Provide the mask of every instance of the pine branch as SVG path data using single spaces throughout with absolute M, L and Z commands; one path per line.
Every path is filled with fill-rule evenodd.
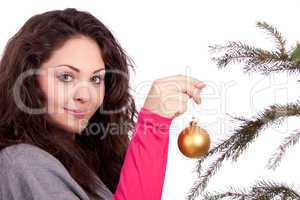
M 259 72 L 263 74 L 263 75 L 267 75 L 273 72 L 287 72 L 291 74 L 300 74 L 300 63 L 293 60 L 291 55 L 289 55 L 285 47 L 286 41 L 281 34 L 277 30 L 277 29 L 270 25 L 265 22 L 257 22 L 257 27 L 265 30 L 275 39 L 276 47 L 276 51 L 270 51 L 248 45 L 241 42 L 237 42 L 231 41 L 224 46 L 220 45 L 209 46 L 210 51 L 213 53 L 217 53 L 224 52 L 223 56 L 215 57 L 212 58 L 212 61 L 216 62 L 218 68 L 220 69 L 224 68 L 230 64 L 239 63 L 243 63 L 244 65 L 243 69 L 245 73 L 255 72 Z
M 241 42 L 236 42 L 230 41 L 224 46 L 217 45 L 213 46 L 209 46 L 210 52 L 215 53 L 225 51 L 223 56 L 217 57 L 212 57 L 212 61 L 216 62 L 218 68 L 221 69 L 226 67 L 230 64 L 243 63 L 244 65 L 243 69 L 245 73 L 255 72 L 259 72 L 265 75 L 267 75 L 273 72 L 282 72 L 286 71 L 290 73 L 294 73 L 298 74 L 300 71 L 300 67 L 299 63 L 293 62 L 290 57 L 284 56 L 279 52 L 269 51 L 254 47 L 248 45 Z
M 217 171 L 221 166 L 222 162 L 225 158 L 226 154 L 224 152 L 220 157 L 209 166 L 204 175 L 198 177 L 198 179 L 193 185 L 188 195 L 187 194 L 187 199 L 190 200 L 196 198 L 207 186 L 209 180 Z
M 255 59 L 260 61 L 260 63 L 268 63 L 271 59 L 277 60 L 279 59 L 277 54 L 272 52 L 251 46 L 248 45 L 238 41 L 239 42 L 230 41 L 225 45 L 223 46 L 219 45 L 209 46 L 209 49 L 211 53 L 215 53 L 225 51 L 225 54 L 221 58 L 213 57 L 212 60 L 217 62 L 217 66 L 220 68 L 225 68 L 228 64 L 233 63 L 239 63 L 250 60 L 255 58 Z
M 270 25 L 265 22 L 257 22 L 256 24 L 258 28 L 260 28 L 266 30 L 275 40 L 276 46 L 279 51 L 283 57 L 288 57 L 288 55 L 285 47 L 286 43 L 286 41 L 281 34 L 277 29 Z
M 240 200 L 274 200 L 279 198 L 283 200 L 298 200 L 300 199 L 300 195 L 292 188 L 284 184 L 272 183 L 274 182 L 259 181 L 259 182 L 252 186 L 249 192 L 248 193 L 246 189 L 235 189 L 231 187 L 228 192 L 209 192 L 203 195 L 203 199 L 208 200 L 217 200 L 227 198 L 225 199 Z
M 232 161 L 236 162 L 238 158 L 244 151 L 257 137 L 260 131 L 269 126 L 274 125 L 280 125 L 284 119 L 293 116 L 300 116 L 300 104 L 298 101 L 295 103 L 290 103 L 286 105 L 273 105 L 266 109 L 261 113 L 253 120 L 247 120 L 243 119 L 242 125 L 237 129 L 235 129 L 233 134 L 228 138 L 212 149 L 204 156 L 199 160 L 196 167 L 198 175 L 198 179 L 194 184 L 192 188 L 188 194 L 187 199 L 193 199 L 201 193 L 206 187 L 210 178 L 215 174 L 220 167 L 223 161 L 230 158 Z M 210 156 L 218 153 L 220 154 L 217 160 L 210 165 L 202 176 L 202 168 L 203 162 Z
M 290 146 L 294 145 L 299 142 L 300 136 L 300 130 L 295 130 L 295 132 L 294 133 L 290 135 L 285 138 L 283 143 L 279 146 L 276 153 L 272 155 L 268 162 L 267 168 L 272 169 L 274 170 L 279 164 L 282 159 L 283 155 L 285 154 L 287 150 Z

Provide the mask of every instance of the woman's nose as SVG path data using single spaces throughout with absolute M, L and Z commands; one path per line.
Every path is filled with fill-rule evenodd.
M 84 85 L 85 86 L 81 86 L 77 87 L 74 95 L 74 100 L 77 101 L 81 102 L 82 103 L 88 102 L 90 99 L 91 95 L 89 87 Z

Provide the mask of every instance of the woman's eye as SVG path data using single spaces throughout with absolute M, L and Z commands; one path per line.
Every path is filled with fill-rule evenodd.
M 64 73 L 58 76 L 58 77 L 61 81 L 66 82 L 70 82 L 73 78 L 73 76 L 72 75 L 67 73 Z
M 95 76 L 91 78 L 93 82 L 97 83 L 95 84 L 100 84 L 103 79 L 104 81 L 104 78 L 100 76 Z

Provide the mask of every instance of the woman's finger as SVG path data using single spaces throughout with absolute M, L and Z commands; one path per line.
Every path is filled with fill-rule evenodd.
M 160 79 L 157 79 L 157 81 L 168 82 L 182 82 L 187 84 L 191 84 L 189 83 L 192 82 L 192 84 L 198 85 L 200 86 L 204 84 L 203 81 L 201 81 L 197 79 L 190 76 L 185 75 L 181 74 L 177 74 L 179 75 L 168 76 Z
M 201 88 L 194 87 L 196 86 L 190 82 L 190 85 L 183 85 L 181 88 L 181 92 L 184 93 L 188 94 L 197 104 L 200 104 L 201 102 L 200 94 L 201 90 L 206 86 L 202 86 Z

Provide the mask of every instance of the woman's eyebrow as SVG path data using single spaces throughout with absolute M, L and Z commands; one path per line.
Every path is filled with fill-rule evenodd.
M 62 65 L 58 65 L 54 67 L 59 67 L 66 66 L 78 72 L 79 72 L 81 71 L 77 68 L 71 65 L 67 64 L 60 64 Z M 102 69 L 99 69 L 93 72 L 93 74 L 99 71 L 105 70 L 105 68 L 100 68 Z

